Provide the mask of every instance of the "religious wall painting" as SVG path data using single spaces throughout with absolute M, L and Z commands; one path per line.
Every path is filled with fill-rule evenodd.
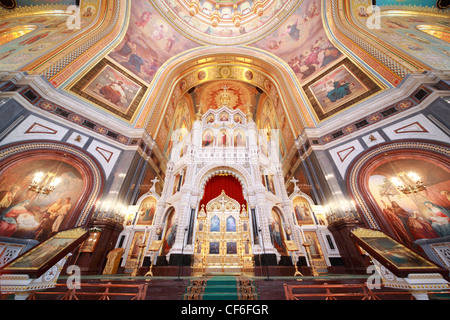
M 272 193 L 276 195 L 276 191 L 274 182 L 273 175 L 269 174 L 267 175 L 265 175 L 266 181 L 267 190 Z
M 236 221 L 234 217 L 233 216 L 229 216 L 226 221 L 226 231 L 229 232 L 236 232 Z
M 295 217 L 298 225 L 308 225 L 314 224 L 314 222 L 313 213 L 309 202 L 305 197 L 297 196 L 293 199 L 294 213 Z
M 153 7 L 151 3 L 145 0 L 135 0 L 131 9 L 130 21 L 128 27 L 127 32 L 121 43 L 109 54 L 109 57 L 124 67 L 130 72 L 149 84 L 152 80 L 161 65 L 162 65 L 170 58 L 180 53 L 198 46 L 198 44 L 179 34 Z
M 213 115 L 208 116 L 207 120 L 206 121 L 207 124 L 213 123 L 215 120 L 215 115 L 211 114 Z
M 228 242 L 226 243 L 227 249 L 226 253 L 229 254 L 237 254 L 237 246 L 236 242 Z
M 345 59 L 328 70 L 319 77 L 307 84 L 304 88 L 306 94 L 319 120 L 323 120 L 347 108 L 381 90 L 381 88 L 355 65 L 347 59 Z
M 210 245 L 209 250 L 209 254 L 213 254 L 213 255 L 217 254 L 217 256 L 220 252 L 220 242 L 217 242 L 213 241 L 215 242 L 210 242 L 209 245 Z
M 117 70 L 115 70 L 111 65 L 105 65 L 100 71 L 85 87 L 81 89 L 84 92 L 117 109 L 122 113 L 127 113 L 127 112 L 142 87 Z
M 137 218 L 136 225 L 151 225 L 153 224 L 154 216 L 155 214 L 157 201 L 155 197 L 149 196 L 151 197 L 147 197 L 142 201 L 138 210 L 138 214 Z
M 51 234 L 67 228 L 67 224 L 71 217 L 77 213 L 74 209 L 82 195 L 85 185 L 82 174 L 71 164 L 49 157 L 37 159 L 31 157 L 1 170 L 0 175 L 0 236 L 45 241 Z M 54 170 L 59 167 L 57 173 L 60 181 L 55 190 L 47 195 L 41 195 L 29 190 L 29 185 L 36 173 Z
M 136 231 L 135 233 L 134 231 L 132 243 L 130 247 L 129 258 L 132 259 L 137 259 L 139 255 L 140 250 L 140 246 L 146 244 L 148 239 L 149 233 L 144 231 Z
M 235 130 L 234 133 L 234 146 L 237 147 L 245 147 L 246 143 L 245 142 L 245 132 L 242 130 Z
M 140 104 L 147 89 L 145 85 L 122 70 L 106 59 L 103 59 L 89 71 L 69 89 L 87 100 L 108 111 L 126 120 L 131 120 L 136 110 Z
M 259 130 L 259 136 L 258 138 L 260 146 L 261 151 L 264 155 L 269 156 L 271 151 L 270 150 L 270 146 L 273 141 L 275 144 L 275 148 L 278 152 L 279 159 L 282 159 L 286 153 L 286 149 L 285 138 L 281 129 L 280 128 L 280 124 L 278 116 L 275 110 L 275 107 L 272 101 L 269 97 L 265 97 L 262 103 L 261 107 L 258 111 L 256 123 Z
M 63 14 L 54 14 L 50 15 L 46 13 L 42 14 L 34 13 L 27 15 L 21 13 L 20 18 L 13 16 L 8 18 L 4 17 L 0 24 L 0 44 L 3 48 L 0 52 L 7 53 L 0 61 L 0 69 L 13 71 L 22 68 L 26 66 L 54 50 L 60 45 L 83 32 L 84 27 L 88 25 L 92 18 L 80 16 L 80 28 L 76 29 L 69 29 L 67 26 L 67 15 Z M 40 67 L 45 68 L 50 64 L 45 61 Z M 67 10 L 65 6 L 63 10 Z M 37 5 L 34 2 L 33 6 Z
M 269 220 L 269 229 L 271 237 L 272 244 L 273 244 L 275 249 L 282 255 L 286 255 L 286 249 L 284 244 L 285 238 L 283 230 L 282 221 L 280 216 L 276 210 L 272 208 L 271 214 Z
M 186 136 L 188 135 L 192 127 L 193 120 L 193 110 L 185 99 L 181 99 L 177 104 L 172 106 L 171 110 L 169 109 L 166 113 L 172 120 L 169 125 L 169 129 L 166 136 L 163 136 L 163 132 L 158 132 L 158 138 L 161 133 L 161 138 L 165 138 L 166 142 L 165 141 L 164 154 L 170 159 L 173 150 L 176 148 L 180 154 L 187 141 L 184 141 Z
M 262 93 L 256 89 L 256 87 L 248 83 L 244 82 L 229 80 L 221 80 L 217 81 L 207 82 L 196 86 L 195 90 L 189 93 L 190 97 L 194 101 L 195 105 L 202 105 L 202 114 L 204 114 L 210 109 L 217 109 L 225 105 L 231 109 L 240 109 L 245 115 L 248 111 L 248 106 L 256 106 L 258 100 Z M 232 121 L 239 122 L 239 119 L 235 117 L 231 118 L 228 112 L 226 116 L 221 114 L 217 117 L 219 121 Z M 210 115 L 207 119 L 207 123 L 213 122 L 214 115 Z M 254 112 L 253 107 L 249 111 Z
M 396 239 L 410 246 L 417 247 L 415 241 L 421 239 L 431 239 L 450 236 L 450 169 L 438 163 L 410 158 L 412 159 L 398 159 L 393 162 L 386 163 L 379 166 L 372 172 L 368 180 L 368 185 L 371 196 L 374 200 Z M 405 194 L 397 190 L 390 179 L 396 176 L 396 172 L 404 171 L 408 172 L 413 171 L 423 179 L 426 189 L 417 193 Z
M 235 115 L 234 116 L 234 122 L 241 124 L 243 123 L 242 117 L 238 114 L 237 114 Z
M 211 130 L 205 130 L 203 134 L 202 143 L 202 147 L 209 147 L 213 146 L 214 140 L 214 132 Z
M 161 248 L 161 254 L 162 256 L 166 256 L 169 252 L 175 242 L 177 229 L 177 216 L 174 209 L 169 209 L 171 210 L 168 215 L 166 219 L 165 229 L 164 236 L 163 244 Z
M 252 45 L 272 53 L 284 60 L 292 69 L 302 85 L 319 74 L 343 58 L 342 53 L 329 41 L 326 33 L 323 27 L 320 13 L 321 9 L 321 5 L 320 1 L 314 0 L 304 0 L 298 7 L 275 31 Z
M 341 105 L 353 99 L 359 95 L 367 91 L 367 89 L 345 66 L 341 66 L 329 74 L 318 81 L 310 85 L 310 89 L 316 101 L 321 109 L 322 113 L 327 113 Z
M 321 249 L 318 238 L 316 232 L 310 231 L 305 231 L 303 234 L 306 242 L 310 244 L 309 251 L 310 249 L 311 258 L 314 259 L 321 259 L 322 257 Z
M 447 17 L 442 12 L 441 17 L 435 13 L 423 13 L 419 16 L 413 12 L 403 11 L 398 11 L 394 13 L 390 11 L 385 12 L 381 10 L 381 28 L 376 28 L 368 30 L 395 48 L 404 52 L 410 56 L 411 62 L 415 60 L 437 70 L 448 70 L 450 67 L 450 63 L 445 47 L 449 45 L 450 28 Z M 367 21 L 369 15 L 360 17 L 360 26 L 367 29 Z
M 221 147 L 226 147 L 228 144 L 229 139 L 228 136 L 228 131 L 225 129 L 223 129 L 219 131 L 218 140 L 218 146 Z
M 218 216 L 213 216 L 210 221 L 210 232 L 219 232 L 220 230 L 220 220 Z
M 220 113 L 219 120 L 222 121 L 228 121 L 229 119 L 229 114 L 227 113 L 222 113 L 221 115 Z

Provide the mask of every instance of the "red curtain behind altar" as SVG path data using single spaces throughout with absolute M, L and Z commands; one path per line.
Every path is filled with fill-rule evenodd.
M 227 195 L 232 198 L 239 202 L 241 206 L 246 203 L 242 191 L 242 187 L 239 181 L 234 177 L 230 175 L 223 176 L 221 175 L 217 175 L 212 178 L 206 183 L 205 188 L 203 199 L 200 202 L 200 209 L 202 204 L 206 206 L 209 201 L 217 197 L 221 194 L 223 189 Z

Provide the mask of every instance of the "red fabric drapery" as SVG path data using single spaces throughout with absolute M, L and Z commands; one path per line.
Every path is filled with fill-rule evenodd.
M 239 202 L 241 206 L 246 203 L 242 191 L 242 187 L 239 181 L 234 177 L 230 175 L 216 175 L 209 180 L 206 184 L 203 198 L 200 202 L 200 209 L 202 204 L 206 206 L 209 201 L 217 197 L 221 194 L 223 189 L 227 195 L 232 198 Z

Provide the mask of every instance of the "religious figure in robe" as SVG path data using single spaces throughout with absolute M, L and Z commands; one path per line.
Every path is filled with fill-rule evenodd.
M 327 91 L 328 92 L 326 98 L 322 100 L 325 102 L 328 100 L 333 103 L 351 94 L 351 89 L 354 85 L 354 83 L 347 83 L 345 80 L 335 81 L 330 80 L 326 85 Z
M 20 42 L 19 41 L 19 45 L 27 45 L 35 43 L 35 42 L 44 38 L 48 36 L 49 34 L 49 32 L 45 32 L 45 33 L 38 34 L 28 39 L 24 40 Z
M 141 16 L 139 20 L 134 23 L 139 27 L 143 28 L 147 25 L 150 20 L 151 16 L 152 18 L 152 13 L 147 11 L 144 11 Z
M 287 26 L 287 30 L 285 33 L 281 34 L 281 37 L 288 34 L 292 40 L 293 39 L 294 41 L 298 41 L 300 37 L 300 31 L 298 28 L 298 19 L 295 23 Z
M 65 198 L 61 206 L 57 212 L 56 215 L 55 219 L 52 226 L 52 232 L 56 233 L 57 232 L 58 232 L 64 219 L 69 213 L 71 209 L 72 206 L 70 197 L 66 197 L 68 198 Z
M 0 209 L 8 208 L 12 203 L 17 194 L 20 189 L 20 187 L 18 186 L 12 186 L 7 192 L 6 190 L 0 191 Z
M 402 211 L 397 208 L 395 212 L 391 205 L 386 204 L 382 199 L 381 201 L 385 207 L 383 211 L 387 217 L 390 222 L 394 232 L 396 234 L 397 238 L 399 241 L 403 241 L 407 243 L 411 243 L 414 241 L 412 237 L 408 231 L 406 226 L 404 222 L 402 220 L 396 213 L 400 213 L 400 215 Z
M 450 210 L 442 206 L 437 205 L 429 201 L 425 201 L 424 204 L 427 208 L 427 212 L 431 225 L 438 235 L 441 237 L 450 235 Z
M 224 132 L 223 132 L 221 137 L 222 141 L 221 139 L 222 143 L 222 146 L 226 147 L 227 145 L 227 134 Z
M 99 91 L 102 96 L 109 101 L 117 105 L 119 105 L 126 101 L 125 90 L 122 80 L 121 82 L 120 80 L 116 82 L 111 82 L 105 86 L 101 87 Z
M 238 132 L 235 136 L 235 146 L 238 147 L 244 146 L 244 139 L 241 133 L 242 132 Z
M 155 211 L 155 205 L 152 203 L 148 202 L 144 204 L 140 212 L 140 221 L 145 224 L 152 224 L 153 219 Z
M 206 147 L 212 145 L 213 141 L 213 136 L 212 138 L 211 131 L 210 133 L 209 131 L 205 133 L 203 141 L 203 147 Z
M 162 24 L 158 25 L 160 26 L 155 26 L 154 30 L 152 34 L 152 39 L 156 41 L 160 40 L 164 38 L 164 25 Z
M 423 219 L 421 215 L 418 211 L 414 211 L 408 220 L 408 226 L 411 233 L 414 239 L 429 239 L 438 237 L 438 235 L 434 229 L 432 228 L 431 224 Z
M 35 215 L 29 211 L 30 202 L 29 200 L 25 200 L 9 208 L 3 212 L 0 216 L 0 236 L 9 237 L 13 236 L 13 235 L 19 227 L 18 219 L 20 215 L 24 214 L 28 216 L 29 215 Z

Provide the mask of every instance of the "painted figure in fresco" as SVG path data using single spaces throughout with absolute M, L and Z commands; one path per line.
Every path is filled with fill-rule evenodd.
M 123 82 L 119 80 L 119 81 L 115 82 L 111 82 L 105 86 L 101 87 L 99 91 L 102 96 L 109 101 L 117 105 L 119 105 L 126 101 L 125 91 Z
M 152 34 L 152 39 L 156 41 L 160 40 L 164 38 L 164 25 L 162 24 L 158 25 L 160 26 L 155 26 L 155 28 Z
M 152 76 L 157 72 L 158 68 L 158 61 L 156 58 L 152 58 L 151 61 L 145 61 L 146 63 L 142 66 L 143 70 L 148 76 Z
M 235 137 L 235 146 L 240 147 L 245 145 L 243 137 L 241 133 L 242 132 L 238 132 Z
M 407 229 L 406 228 L 405 224 L 401 218 L 394 211 L 392 207 L 393 206 L 387 205 L 382 199 L 381 201 L 385 207 L 383 210 L 388 219 L 391 223 L 391 225 L 399 241 L 404 241 L 407 243 L 412 243 L 414 240 Z M 397 211 L 398 213 L 398 208 Z
M 228 114 L 225 114 L 225 113 L 220 116 L 220 121 L 228 121 Z
M 5 191 L 0 191 L 0 210 L 2 210 L 9 207 L 11 205 L 17 194 L 20 189 L 20 187 L 18 186 L 12 186 L 9 191 L 3 190 Z
M 323 99 L 323 102 L 327 102 L 327 99 L 333 103 L 351 94 L 351 89 L 354 85 L 354 83 L 349 83 L 344 80 L 336 81 L 329 80 L 326 85 L 327 90 L 327 94 L 326 99 Z
M 211 219 L 210 223 L 211 223 L 210 227 L 210 231 L 212 232 L 216 232 L 220 231 L 220 219 L 216 216 L 215 216 Z
M 128 35 L 126 35 L 125 42 L 121 49 L 117 50 L 116 52 L 123 57 L 128 57 L 135 49 L 136 51 L 137 45 L 133 42 L 131 41 Z
M 176 40 L 176 38 L 174 34 L 171 35 L 171 36 L 167 38 L 166 47 L 166 51 L 169 52 L 170 52 Z
M 269 229 L 271 234 L 272 242 L 277 249 L 278 251 L 283 250 L 284 250 L 283 241 L 282 243 L 281 226 L 280 226 L 275 219 L 271 218 L 269 226 Z
M 70 211 L 72 206 L 70 197 L 66 197 L 63 202 L 56 215 L 54 222 L 52 226 L 52 232 L 56 233 L 57 232 L 58 232 L 64 219 L 68 214 Z
M 436 238 L 439 236 L 438 235 L 432 227 L 431 224 L 424 220 L 420 213 L 418 211 L 414 211 L 408 220 L 408 227 L 412 235 L 412 236 L 415 240 L 422 239 L 427 239 Z
M 137 236 L 130 254 L 131 259 L 132 258 L 137 258 L 139 254 L 139 250 L 140 250 L 139 246 L 144 243 L 144 235 L 142 234 L 140 234 Z
M 312 219 L 311 216 L 310 210 L 306 207 L 306 205 L 302 203 L 295 206 L 295 210 L 296 216 L 298 221 L 308 221 Z
M 147 11 L 144 11 L 141 16 L 139 20 L 134 23 L 139 27 L 143 28 L 147 25 L 150 20 L 151 16 L 152 18 L 152 13 Z
M 443 190 L 439 193 L 442 195 L 445 197 L 446 197 L 446 198 L 450 204 L 450 192 L 446 190 Z
M 153 203 L 147 202 L 149 203 L 144 204 L 144 205 L 140 212 L 141 220 L 143 222 L 150 223 L 150 224 L 152 223 L 155 211 L 155 207 Z
M 450 211 L 444 207 L 435 204 L 429 201 L 424 201 L 424 205 L 428 208 L 427 213 L 429 216 L 430 221 L 433 228 L 440 237 L 446 236 L 450 235 Z
M 223 132 L 222 135 L 222 146 L 226 147 L 227 145 L 227 136 L 226 132 Z
M 15 233 L 19 226 L 17 221 L 20 215 L 24 214 L 29 215 L 35 215 L 29 211 L 30 202 L 29 200 L 25 200 L 11 207 L 3 212 L 0 216 L 0 236 L 11 237 Z
M 236 243 L 234 242 L 227 242 L 227 254 L 237 254 L 237 250 Z
M 141 72 L 141 68 L 144 64 L 145 63 L 144 59 L 137 54 L 133 53 L 131 53 L 128 58 L 128 61 L 122 63 L 124 66 L 132 69 L 139 73 Z
M 212 115 L 208 117 L 207 122 L 208 124 L 214 122 L 215 118 L 214 119 L 214 115 Z
M 44 32 L 46 33 L 43 33 L 36 35 L 35 36 L 28 39 L 24 40 L 20 42 L 19 41 L 19 45 L 27 45 L 35 43 L 35 42 L 44 38 L 48 36 L 49 34 L 49 32 Z
M 230 232 L 235 232 L 236 230 L 236 223 L 235 219 L 231 216 L 227 218 L 227 221 L 226 230 Z
M 41 220 L 35 231 L 35 240 L 37 240 L 40 242 L 44 241 L 50 236 L 52 227 L 54 220 L 55 219 L 50 218 L 50 214 L 49 212 L 45 212 L 41 218 Z
M 219 244 L 218 242 L 211 242 L 210 245 L 210 249 L 209 253 L 212 254 L 218 254 L 220 253 L 220 249 Z
M 204 137 L 203 144 L 204 147 L 210 146 L 213 142 L 213 138 L 210 132 L 208 132 L 210 131 L 206 132 Z
M 40 222 L 35 231 L 35 239 L 41 242 L 47 239 L 50 235 L 52 231 L 52 227 L 57 216 L 59 211 L 63 204 L 63 199 L 59 198 L 54 202 L 49 205 L 43 212 Z
M 166 250 L 167 248 L 166 254 L 172 247 L 175 241 L 176 236 L 177 224 L 173 224 L 169 227 L 168 232 L 168 234 L 166 240 Z
M 292 40 L 297 41 L 299 40 L 300 36 L 300 31 L 298 28 L 298 18 L 297 20 L 294 24 L 290 25 L 287 26 L 287 31 L 284 33 L 280 35 L 282 37 L 288 34 Z

